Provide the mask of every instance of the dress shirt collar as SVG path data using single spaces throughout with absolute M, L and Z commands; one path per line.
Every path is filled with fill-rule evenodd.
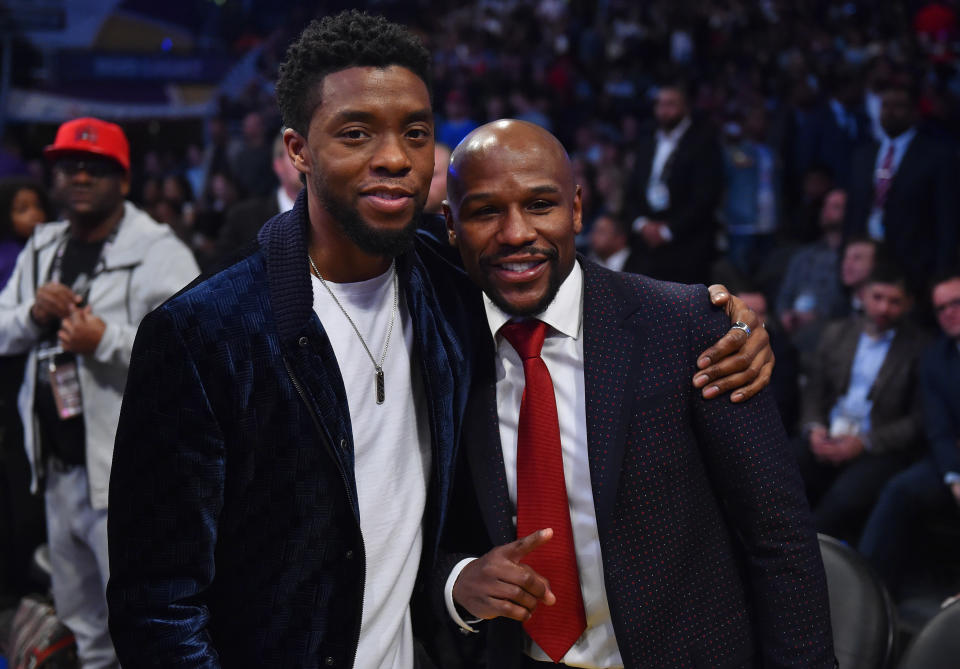
M 917 133 L 915 125 L 895 138 L 891 138 L 884 133 L 881 149 L 881 155 L 885 155 L 891 145 L 895 148 L 895 153 L 902 155 L 906 148 Z
M 582 314 L 583 272 L 579 262 L 575 262 L 572 270 L 562 283 L 554 299 L 542 313 L 535 316 L 560 333 L 577 340 L 581 332 Z M 491 333 L 496 341 L 498 330 L 513 317 L 502 310 L 484 293 L 483 299 L 486 316 Z
M 666 141 L 674 144 L 678 143 L 691 124 L 691 117 L 687 116 L 672 130 L 668 132 L 661 129 L 657 129 L 657 142 Z

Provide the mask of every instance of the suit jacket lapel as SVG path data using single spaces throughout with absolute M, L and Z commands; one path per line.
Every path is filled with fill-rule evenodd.
M 473 327 L 486 336 L 478 336 L 477 353 L 474 364 L 472 389 L 467 402 L 463 428 L 464 441 L 480 509 L 490 537 L 495 544 L 501 544 L 516 539 L 516 531 L 512 520 L 513 511 L 506 482 L 497 408 L 494 358 L 495 352 L 493 340 L 488 333 L 488 327 L 479 292 L 476 293 L 475 307 L 471 312 Z
M 913 333 L 909 331 L 909 325 L 903 323 L 898 329 L 893 339 L 870 390 L 870 398 L 875 401 L 877 391 L 887 387 L 895 374 L 899 373 L 901 369 L 901 363 L 910 359 L 911 349 L 910 341 Z
M 586 419 L 591 481 L 598 524 L 601 536 L 605 533 L 615 502 L 625 445 L 625 418 L 630 404 L 628 390 L 633 387 L 632 380 L 644 372 L 638 365 L 642 358 L 638 350 L 638 333 L 647 327 L 646 322 L 633 318 L 641 301 L 625 295 L 616 280 L 617 275 L 589 262 L 582 262 L 585 276 L 583 322 Z

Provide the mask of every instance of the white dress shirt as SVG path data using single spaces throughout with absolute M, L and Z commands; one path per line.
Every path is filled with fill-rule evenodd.
M 667 163 L 676 150 L 679 143 L 691 124 L 691 118 L 686 116 L 676 127 L 669 131 L 658 129 L 656 135 L 656 144 L 651 171 L 647 185 L 647 201 L 655 211 L 660 211 L 668 209 L 670 205 L 669 190 L 663 179 L 663 172 Z M 634 220 L 632 227 L 635 232 L 640 232 L 647 223 L 649 218 L 641 216 Z M 672 233 L 666 225 L 660 232 L 666 241 L 672 241 Z
M 538 318 L 550 325 L 541 354 L 553 381 L 557 405 L 565 480 L 587 629 L 561 660 L 569 666 L 593 668 L 622 667 L 623 663 L 615 637 L 604 583 L 600 544 L 590 476 L 585 407 L 584 355 L 582 331 L 583 271 L 576 262 L 572 271 L 561 285 L 556 297 Z M 507 487 L 511 502 L 516 509 L 517 480 L 516 469 L 519 410 L 525 383 L 522 362 L 514 349 L 497 331 L 511 318 L 484 295 L 484 304 L 489 326 L 497 347 L 495 359 L 497 408 Z M 472 630 L 456 613 L 452 598 L 452 588 L 461 570 L 471 560 L 464 560 L 451 572 L 446 589 L 448 610 L 461 627 Z M 536 660 L 551 662 L 546 654 L 525 634 L 525 652 Z
M 589 256 L 591 260 L 612 271 L 622 271 L 625 264 L 630 255 L 631 251 L 628 246 L 612 254 L 605 259 L 601 258 L 594 253 Z

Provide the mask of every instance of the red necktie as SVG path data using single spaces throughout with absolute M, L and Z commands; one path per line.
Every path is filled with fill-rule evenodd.
M 875 187 L 874 208 L 882 210 L 893 179 L 893 169 L 894 147 L 892 142 L 878 170 Z
M 531 319 L 526 321 L 506 323 L 500 331 L 522 358 L 525 380 L 525 386 L 519 414 L 517 457 L 517 537 L 523 537 L 543 528 L 553 528 L 553 537 L 522 560 L 548 580 L 557 600 L 554 606 L 539 605 L 524 627 L 530 636 L 554 661 L 558 663 L 587 627 L 580 586 L 564 475 L 558 418 L 553 384 L 548 370 L 540 354 L 548 326 L 542 321 Z

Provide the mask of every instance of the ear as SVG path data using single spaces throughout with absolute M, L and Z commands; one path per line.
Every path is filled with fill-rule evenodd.
M 573 212 L 573 217 L 574 233 L 579 234 L 582 229 L 582 190 L 580 185 L 576 185 L 572 206 Z
M 130 190 L 130 186 L 131 178 L 129 170 L 125 174 L 121 182 L 121 191 L 124 198 L 128 197 Z
M 291 128 L 287 128 L 283 134 L 283 140 L 290 160 L 295 168 L 302 174 L 310 174 L 312 169 L 312 162 L 306 139 L 295 130 Z
M 448 235 L 448 241 L 451 246 L 458 248 L 458 240 L 456 232 L 454 218 L 448 201 L 444 200 L 442 203 L 442 209 L 446 224 Z

